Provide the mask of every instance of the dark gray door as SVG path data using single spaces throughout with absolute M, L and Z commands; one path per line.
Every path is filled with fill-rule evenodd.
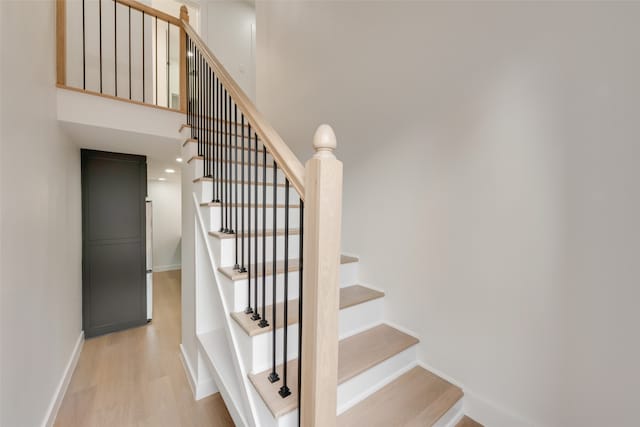
M 82 197 L 83 239 L 83 328 L 87 337 L 98 335 L 140 325 L 146 323 L 146 241 L 145 237 L 146 157 L 89 150 L 82 150 Z

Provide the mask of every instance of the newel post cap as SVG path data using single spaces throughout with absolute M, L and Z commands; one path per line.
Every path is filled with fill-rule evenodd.
M 188 9 L 186 5 L 182 5 L 180 8 L 180 19 L 185 20 L 183 21 L 189 22 L 189 18 Z
M 321 124 L 317 129 L 314 135 L 313 144 L 316 153 L 314 157 L 334 156 L 333 153 L 337 145 L 336 137 L 334 132 L 330 125 L 325 124 Z

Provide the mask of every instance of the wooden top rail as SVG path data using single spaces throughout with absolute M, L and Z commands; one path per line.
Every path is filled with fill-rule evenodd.
M 301 199 L 305 200 L 304 181 L 305 167 L 278 134 L 257 109 L 253 103 L 209 49 L 188 22 L 182 20 L 182 26 L 187 34 L 195 43 L 208 64 L 214 71 L 237 106 L 249 121 L 267 149 L 298 193 Z
M 182 23 L 180 19 L 159 10 L 153 8 L 147 5 L 134 0 L 113 0 L 120 4 L 131 7 L 133 9 L 143 12 L 147 15 L 152 16 L 165 21 L 169 22 L 169 23 L 182 28 Z

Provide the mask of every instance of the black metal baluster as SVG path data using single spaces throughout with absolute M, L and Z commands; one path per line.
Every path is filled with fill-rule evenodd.
M 211 122 L 210 126 L 212 130 L 213 138 L 212 152 L 215 158 L 212 178 L 213 194 L 213 202 L 220 203 L 220 195 L 218 187 L 218 176 L 220 165 L 218 164 L 219 160 L 217 149 L 217 145 L 219 144 L 219 138 L 217 124 L 215 120 L 221 113 L 219 102 L 219 96 L 220 92 L 219 85 L 219 79 L 217 76 L 213 85 L 213 99 L 212 101 L 215 106 L 215 113 L 213 119 Z
M 215 103 L 215 94 L 214 90 L 216 83 L 216 75 L 214 71 L 209 67 L 212 77 L 210 87 L 208 88 L 208 92 L 210 97 L 210 101 L 211 108 L 209 116 L 210 116 L 209 122 L 218 114 Z M 215 167 L 215 134 L 213 125 L 209 125 L 209 133 L 211 136 L 209 143 L 209 148 L 211 159 L 210 168 L 209 172 L 213 180 L 213 171 Z M 213 181 L 212 186 L 213 188 Z
M 209 146 L 211 158 L 212 158 L 210 174 L 212 179 L 212 200 L 215 200 L 215 184 L 214 180 L 215 178 L 216 160 L 215 144 L 216 144 L 215 121 L 213 121 L 209 126 L 209 131 L 212 136 Z M 215 73 L 211 69 L 212 75 L 212 79 L 211 86 L 209 89 L 210 97 L 210 101 L 212 108 L 210 123 L 219 113 L 216 102 L 216 95 L 217 77 Z
M 191 137 L 198 140 L 198 131 L 197 127 L 198 119 L 198 91 L 199 87 L 198 76 L 198 71 L 197 50 L 194 43 L 192 44 L 193 52 L 192 62 L 193 74 L 192 102 L 192 120 Z M 198 142 L 198 153 L 199 151 L 199 140 Z
M 276 370 L 276 315 L 277 287 L 277 240 L 274 235 L 272 243 L 273 248 L 272 259 L 272 326 L 272 371 L 268 378 L 271 383 L 279 381 L 279 377 Z M 277 165 L 274 159 L 273 164 L 273 196 L 272 219 L 274 234 L 277 229 Z
M 102 49 L 102 0 L 99 0 L 99 65 L 100 71 L 99 69 L 100 83 L 100 93 L 103 93 L 103 72 Z
M 221 122 L 223 133 L 222 143 L 220 148 L 224 155 L 225 160 L 224 163 L 224 180 L 222 182 L 226 199 L 225 205 L 223 209 L 225 222 L 224 223 L 224 232 L 228 234 L 230 231 L 228 210 L 230 201 L 227 183 L 229 176 L 229 170 L 230 160 L 228 156 L 227 146 L 229 137 L 226 125 L 230 110 L 230 108 L 228 108 L 230 97 L 225 88 L 224 95 L 224 115 Z
M 210 115 L 211 107 L 211 94 L 210 90 L 211 80 L 211 72 L 205 61 L 203 60 L 205 75 L 204 95 L 205 109 L 203 113 L 205 118 Z M 212 161 L 211 154 L 211 133 L 208 127 L 205 127 L 204 134 L 205 134 L 204 145 L 204 153 L 205 176 L 208 177 L 211 175 L 211 166 L 210 162 Z
M 229 146 L 231 142 L 230 122 L 231 112 L 231 97 L 229 93 L 225 91 L 226 96 L 225 101 L 225 112 L 226 112 L 223 124 L 226 134 L 224 140 L 224 144 L 223 148 L 226 157 L 225 168 L 225 178 L 224 185 L 228 200 L 226 207 L 225 218 L 225 227 L 227 233 L 232 233 L 232 222 L 230 217 L 231 203 L 231 195 L 229 183 L 230 179 L 232 162 L 230 155 Z
M 82 33 L 83 55 L 83 89 L 86 90 L 86 47 L 85 24 L 85 0 L 82 0 Z
M 167 72 L 166 70 L 167 82 L 167 108 L 171 108 L 170 99 L 170 25 L 168 21 L 167 22 L 167 43 L 166 62 Z
M 204 129 L 203 125 L 204 103 L 204 76 L 205 78 L 203 63 L 203 59 L 201 54 L 198 49 L 199 74 L 198 78 L 199 84 L 199 89 L 198 102 L 200 106 L 199 108 L 198 121 L 198 130 L 199 138 L 198 136 L 199 145 L 200 149 L 198 154 L 204 158 L 205 142 Z M 204 177 L 204 166 L 202 172 Z M 156 93 L 157 91 L 157 84 L 156 86 Z
M 251 192 L 252 188 L 251 183 L 251 156 L 250 152 L 251 148 L 251 126 L 249 123 L 248 130 L 248 135 L 249 139 L 248 144 L 249 150 L 248 154 L 247 173 L 248 180 L 247 191 L 248 196 L 247 199 L 247 247 L 248 249 L 247 254 L 248 258 L 247 267 L 249 286 L 251 288 L 252 259 L 251 256 L 251 235 L 252 231 L 251 222 Z M 251 312 L 254 314 L 251 317 L 252 320 L 256 320 L 255 317 L 257 314 L 257 308 L 254 306 Z M 258 297 L 254 295 L 254 301 Z
M 234 159 L 234 171 L 233 178 L 235 185 L 235 189 L 234 193 L 235 199 L 234 207 L 235 219 L 235 228 L 235 264 L 234 269 L 238 271 L 240 267 L 238 263 L 238 251 L 239 247 L 238 238 L 238 233 L 240 232 L 240 228 L 238 222 L 238 154 L 238 116 L 237 106 L 238 105 L 234 104 L 234 125 L 235 129 L 234 138 L 235 142 Z
M 158 94 L 158 19 L 156 15 L 155 20 L 155 105 L 159 105 Z M 198 102 L 200 103 L 200 98 Z
M 216 164 L 217 158 L 215 149 L 216 145 L 216 140 L 217 136 L 215 132 L 215 119 L 220 113 L 217 105 L 215 101 L 216 99 L 216 89 L 218 78 L 212 69 L 212 74 L 213 78 L 212 83 L 212 87 L 210 88 L 211 98 L 211 102 L 213 111 L 209 120 L 210 124 L 209 126 L 212 137 L 210 144 L 210 151 L 212 158 L 212 170 L 210 171 L 212 179 L 212 188 L 216 188 L 213 180 L 215 177 Z M 212 189 L 212 197 L 214 195 Z
M 187 124 L 192 127 L 191 116 L 191 87 L 192 85 L 190 81 L 191 77 L 191 57 L 189 57 L 187 52 L 186 64 L 187 62 L 187 76 L 186 80 L 187 88 L 186 94 L 187 98 Z M 187 36 L 185 39 L 185 51 L 190 53 L 190 38 Z
M 220 123 L 216 120 L 215 122 L 217 142 L 215 149 L 218 160 L 217 168 L 218 176 L 216 186 L 217 184 L 217 202 L 221 202 L 223 200 L 222 187 L 222 169 L 223 165 L 220 147 L 223 137 L 221 133 L 221 128 Z M 217 84 L 218 92 L 216 101 L 218 104 L 218 109 L 219 113 L 216 119 L 219 119 L 222 115 L 222 96 L 224 88 L 220 80 L 218 80 L 218 86 Z M 221 229 L 222 227 L 222 221 L 221 223 Z
M 256 270 L 255 274 L 254 289 L 254 305 L 255 311 L 252 317 L 253 321 L 262 319 L 259 313 L 258 284 L 258 271 L 257 267 L 258 253 L 258 185 L 257 181 L 258 175 L 258 156 L 257 147 L 258 143 L 256 134 L 254 132 L 254 141 L 255 145 L 254 158 L 254 223 L 254 249 Z M 250 148 L 249 156 L 251 156 L 251 132 L 249 129 L 249 150 Z
M 220 181 L 221 189 L 221 204 L 220 208 L 221 222 L 220 232 L 227 233 L 225 212 L 226 200 L 227 195 L 225 190 L 224 181 L 226 178 L 226 160 L 224 157 L 224 152 L 223 148 L 226 136 L 224 130 L 224 119 L 226 116 L 226 101 L 227 93 L 223 86 L 223 89 L 221 99 L 221 117 L 217 118 L 216 122 L 218 125 L 220 139 L 217 147 L 220 154 L 221 177 Z
M 301 393 L 302 389 L 301 385 L 302 369 L 302 364 L 303 360 L 302 355 L 303 309 L 303 246 L 304 224 L 304 202 L 300 198 L 299 221 L 299 292 L 298 323 L 298 376 L 297 380 L 298 394 L 298 408 L 301 408 Z M 298 426 L 301 425 L 300 421 L 301 421 L 300 417 L 301 413 L 299 409 L 298 414 Z
M 283 384 L 279 391 L 282 398 L 285 398 L 291 394 L 291 392 L 287 385 L 287 356 L 288 334 L 288 265 L 289 265 L 288 261 L 289 223 L 289 180 L 285 177 L 285 217 L 284 252 L 284 292 L 283 335 Z
M 267 327 L 269 324 L 266 318 L 266 233 L 267 229 L 266 224 L 266 177 L 267 161 L 266 148 L 263 143 L 262 147 L 263 149 L 262 163 L 263 167 L 262 180 L 262 231 L 263 229 L 262 238 L 262 304 L 263 310 L 262 319 L 259 323 L 259 327 Z M 276 240 L 276 230 L 272 230 L 272 238 Z M 257 146 L 256 151 L 257 153 Z
M 212 88 L 215 84 L 215 74 L 211 68 L 207 64 L 207 68 L 209 72 L 209 82 L 207 86 L 207 91 L 209 111 L 208 112 L 207 117 L 211 117 L 215 115 L 215 111 L 213 99 L 213 95 Z M 207 143 L 208 150 L 209 154 L 209 167 L 208 174 L 213 178 L 212 170 L 213 172 L 214 154 L 214 137 L 211 126 L 209 126 L 207 131 L 209 136 Z
M 212 136 L 211 147 L 210 145 L 211 153 L 213 158 L 211 175 L 212 191 L 212 202 L 216 202 L 217 200 L 216 175 L 217 161 L 216 145 L 218 141 L 218 137 L 216 131 L 216 125 L 215 118 L 220 114 L 219 107 L 217 103 L 218 85 L 218 77 L 214 74 L 211 90 L 211 102 L 213 106 L 213 115 L 209 125 Z
M 201 113 L 203 118 L 202 135 L 202 143 L 203 177 L 208 177 L 208 148 L 209 136 L 204 120 L 208 112 L 209 104 L 208 102 L 209 98 L 208 90 L 209 80 L 209 74 L 203 57 L 201 57 L 202 73 L 202 103 L 203 107 Z
M 197 130 L 198 150 L 197 152 L 198 156 L 203 156 L 203 148 L 202 128 L 201 124 L 202 116 L 202 70 L 201 58 L 199 50 L 196 47 L 197 80 L 197 102 L 198 106 L 196 119 L 197 125 Z M 156 85 L 156 101 L 157 99 L 157 83 Z M 204 175 L 204 167 L 203 169 L 203 177 Z
M 232 234 L 234 233 L 233 224 L 233 218 L 231 214 L 232 206 L 231 207 L 232 201 L 231 197 L 232 195 L 232 186 L 231 182 L 232 168 L 233 165 L 232 160 L 232 149 L 231 151 L 232 133 L 231 119 L 232 111 L 232 100 L 229 94 L 228 101 L 228 114 L 226 118 L 227 120 L 227 145 L 226 149 L 227 155 L 227 178 L 226 183 L 227 189 L 227 193 L 229 196 L 229 202 L 227 206 L 228 211 L 227 213 L 228 225 L 227 229 L 228 233 Z
M 117 1 L 114 0 L 114 59 L 115 81 L 114 85 L 115 93 L 116 98 L 118 93 L 117 91 L 118 87 L 117 82 L 117 47 Z
M 129 35 L 129 98 L 131 101 L 132 97 L 132 77 L 131 50 L 131 8 L 129 5 L 128 9 L 128 13 Z
M 241 265 L 240 272 L 248 272 L 248 271 L 245 265 L 245 232 L 246 228 L 245 217 L 245 182 L 244 178 L 245 174 L 245 149 L 244 126 L 244 115 L 242 115 L 241 125 L 242 131 L 242 166 L 241 164 L 242 198 L 241 210 L 242 220 L 242 238 Z M 247 299 L 247 307 L 244 313 L 248 314 L 252 313 L 251 304 L 251 289 L 250 282 L 248 282 L 247 289 L 248 296 Z

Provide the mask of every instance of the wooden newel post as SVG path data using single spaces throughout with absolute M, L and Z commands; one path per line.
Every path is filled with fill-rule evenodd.
M 183 27 L 180 31 L 180 64 L 179 62 L 180 70 L 180 111 L 186 114 L 187 110 L 187 69 L 187 62 L 186 33 Z M 188 8 L 183 4 L 180 9 L 180 19 L 185 22 L 189 22 Z
M 335 158 L 336 138 L 331 126 L 321 125 L 316 131 L 313 143 L 316 154 L 306 163 L 305 174 L 305 191 L 303 269 L 303 317 L 301 405 L 301 427 L 331 427 L 336 425 L 338 357 L 339 268 L 340 260 L 342 190 L 342 163 Z
M 56 0 L 56 75 L 56 83 L 59 85 L 66 85 L 66 0 Z

